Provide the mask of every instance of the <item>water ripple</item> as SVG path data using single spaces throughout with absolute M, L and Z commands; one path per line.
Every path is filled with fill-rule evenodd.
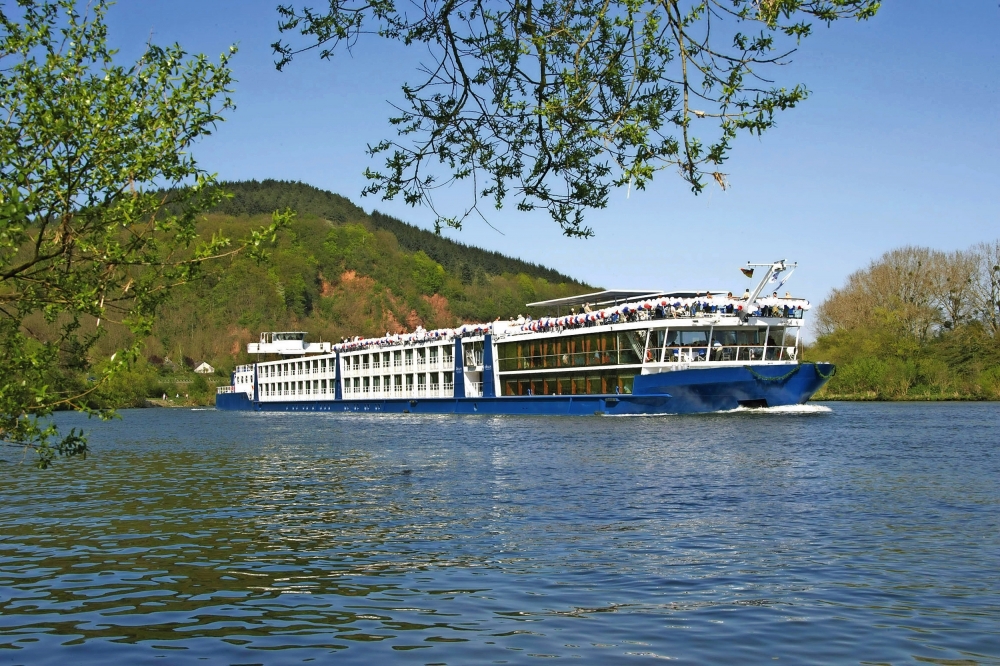
M 211 411 L 147 410 L 126 412 L 120 423 L 84 423 L 93 434 L 93 456 L 41 473 L 20 464 L 0 464 L 0 663 L 198 662 L 286 663 L 335 657 L 344 663 L 370 663 L 378 659 L 422 663 L 513 663 L 562 656 L 592 663 L 666 658 L 691 663 L 730 661 L 1000 663 L 1000 460 L 1000 418 L 993 404 L 902 405 L 836 404 L 679 417 L 631 419 L 242 414 Z M 77 415 L 60 416 L 67 428 L 82 422 Z

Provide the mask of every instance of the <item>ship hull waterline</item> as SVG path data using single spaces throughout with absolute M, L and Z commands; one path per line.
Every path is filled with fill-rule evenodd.
M 692 369 L 636 376 L 633 393 L 618 395 L 541 395 L 486 397 L 438 397 L 263 401 L 253 401 L 245 392 L 224 393 L 216 395 L 216 409 L 230 411 L 381 413 L 435 414 L 536 415 L 643 415 L 705 413 L 735 410 L 739 407 L 777 407 L 803 404 L 826 383 L 835 370 L 832 364 L 803 363 L 798 365 L 770 365 Z

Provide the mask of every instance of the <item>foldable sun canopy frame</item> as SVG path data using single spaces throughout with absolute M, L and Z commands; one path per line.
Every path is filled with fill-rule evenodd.
M 697 291 L 693 290 L 664 292 L 660 290 L 620 290 L 607 290 L 599 292 L 532 303 L 528 303 L 526 307 L 557 308 L 589 304 L 593 306 L 616 304 L 627 301 L 640 300 L 656 297 L 679 298 L 693 298 L 697 295 L 703 295 L 709 293 L 716 295 L 724 295 L 728 292 L 718 291 Z
M 527 304 L 528 307 L 556 308 L 588 304 L 595 305 L 612 304 L 629 300 L 634 300 L 661 294 L 662 290 L 620 290 L 608 290 L 575 296 L 561 298 Z

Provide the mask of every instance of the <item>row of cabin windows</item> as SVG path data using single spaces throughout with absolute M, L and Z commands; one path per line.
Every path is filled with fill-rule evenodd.
M 373 368 L 384 368 L 431 364 L 443 363 L 450 364 L 453 360 L 453 346 L 434 346 L 421 348 L 356 354 L 343 357 L 345 371 L 358 371 Z
M 299 361 L 277 364 L 260 366 L 260 374 L 262 378 L 290 376 L 324 373 L 328 371 L 328 358 Z M 333 371 L 334 359 L 329 359 L 329 370 Z
M 453 372 L 439 372 L 402 375 L 387 375 L 383 377 L 368 377 L 345 380 L 345 389 L 357 393 L 377 392 L 395 390 L 412 390 L 415 382 L 418 389 L 426 389 L 429 382 L 430 390 L 440 390 L 442 380 L 446 388 L 453 387 Z M 334 390 L 334 381 L 323 380 L 280 382 L 266 382 L 261 385 L 261 392 L 264 397 L 303 395 L 317 395 L 332 394 Z
M 432 372 L 401 375 L 389 375 L 369 377 L 358 377 L 345 379 L 345 391 L 356 393 L 375 393 L 393 391 L 412 391 L 415 385 L 420 390 L 427 389 L 428 385 L 432 391 L 439 390 L 442 384 L 447 388 L 453 387 L 453 372 Z
M 503 396 L 554 395 L 632 394 L 634 375 L 606 371 L 598 373 L 576 373 L 572 375 L 545 374 L 539 375 L 506 376 L 501 379 Z
M 300 395 L 329 395 L 333 393 L 334 385 L 334 381 L 321 380 L 313 380 L 282 382 L 266 382 L 261 384 L 260 390 L 263 397 L 291 396 Z
M 553 337 L 501 343 L 497 344 L 499 371 L 591 366 L 639 364 L 643 359 L 647 362 L 659 362 L 665 349 L 687 347 L 730 346 L 759 346 L 765 343 L 766 329 L 713 330 L 712 329 L 684 329 L 677 330 L 661 329 L 639 330 Z M 783 339 L 785 329 L 772 329 L 767 344 L 776 345 L 774 341 Z

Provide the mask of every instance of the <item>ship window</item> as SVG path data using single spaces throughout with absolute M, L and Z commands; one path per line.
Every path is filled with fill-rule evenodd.
M 380 392 L 380 376 L 376 376 L 372 378 L 372 383 L 373 391 L 376 393 Z
M 737 343 L 737 332 L 732 330 L 722 330 L 724 331 L 715 330 L 713 336 L 715 341 L 719 342 L 723 346 L 735 346 Z
M 438 358 L 438 347 L 431 347 L 429 350 L 429 362 L 433 364 L 437 362 Z
M 503 396 L 552 395 L 574 395 L 627 394 L 632 392 L 634 375 L 610 371 L 603 371 L 598 374 L 548 374 L 522 375 L 517 377 L 505 376 L 502 381 L 502 392 Z
M 409 391 L 413 389 L 414 381 L 414 376 L 411 374 L 406 374 L 406 389 Z
M 655 329 L 650 331 L 646 359 L 647 362 L 659 362 L 662 355 L 662 350 L 666 337 L 666 333 L 665 329 Z
M 370 378 L 366 377 L 364 378 L 363 379 L 363 392 L 366 393 L 370 392 Z
M 439 375 L 436 371 L 430 374 L 430 384 L 433 389 L 437 389 L 439 385 Z
M 323 394 L 326 394 L 328 391 L 327 381 L 328 380 L 324 379 L 319 381 L 321 381 L 321 390 Z
M 707 346 L 708 342 L 708 331 L 704 330 L 684 330 L 679 332 L 678 338 L 679 346 L 688 347 L 700 347 Z
M 446 384 L 453 384 L 453 372 L 444 372 L 443 375 L 443 382 Z
M 643 330 L 618 333 L 588 334 L 565 337 L 553 337 L 534 340 L 505 342 L 497 345 L 497 356 L 500 372 L 528 369 L 564 368 L 639 363 L 645 351 L 647 331 Z M 663 338 L 658 338 L 656 344 Z

